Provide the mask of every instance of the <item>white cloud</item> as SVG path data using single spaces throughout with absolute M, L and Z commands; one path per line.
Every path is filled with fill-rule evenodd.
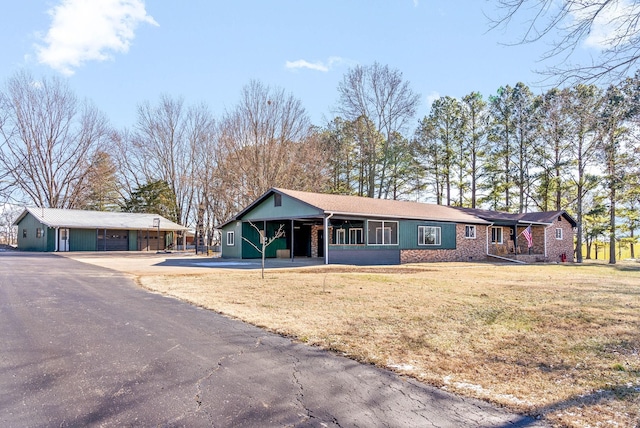
M 337 65 L 350 62 L 338 57 L 331 57 L 326 61 L 322 61 L 310 62 L 303 59 L 298 60 L 294 61 L 286 61 L 285 66 L 287 69 L 294 70 L 302 69 L 304 68 L 323 72 L 327 72 L 331 70 L 335 65 Z
M 634 16 L 638 14 L 637 6 L 632 3 L 628 0 L 617 0 L 608 4 L 600 11 L 595 19 L 587 37 L 584 42 L 585 46 L 600 50 L 605 50 L 614 47 L 615 42 L 623 44 L 627 43 L 633 34 L 625 32 L 629 29 L 625 23 L 629 22 L 629 16 Z M 598 4 L 594 4 L 579 10 L 575 8 L 572 12 L 573 18 L 576 20 L 584 19 L 593 13 L 595 8 L 601 6 Z
M 434 91 L 427 95 L 427 104 L 428 108 L 431 108 L 431 106 L 433 103 L 434 102 L 440 98 L 441 98 L 441 94 L 436 91 Z
M 146 23 L 158 26 L 157 22 L 146 12 L 143 0 L 62 0 L 61 4 L 48 11 L 52 18 L 52 23 L 46 35 L 42 39 L 45 45 L 36 45 L 37 57 L 39 62 L 47 65 L 67 75 L 72 75 L 76 68 L 88 61 L 104 61 L 112 58 L 112 53 L 127 53 L 135 35 L 135 30 L 140 23 Z

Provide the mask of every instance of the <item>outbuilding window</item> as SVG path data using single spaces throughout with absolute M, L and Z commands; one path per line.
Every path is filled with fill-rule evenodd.
M 226 235 L 227 239 L 227 246 L 234 246 L 235 244 L 235 232 L 233 231 L 228 231 Z
M 23 238 L 27 238 L 27 229 L 23 229 Z
M 555 231 L 555 238 L 558 240 L 562 240 L 563 238 L 563 229 L 561 228 L 556 228 Z
M 41 228 L 36 228 L 36 238 L 42 238 L 43 236 L 43 229 Z

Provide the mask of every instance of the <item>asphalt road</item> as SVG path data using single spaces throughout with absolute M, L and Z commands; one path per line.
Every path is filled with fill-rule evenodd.
M 148 426 L 231 427 L 520 427 L 544 426 L 539 421 L 512 414 L 479 401 L 460 398 L 391 373 L 310 347 L 200 308 L 140 289 L 126 274 L 53 255 L 17 253 L 0 253 L 0 427 Z

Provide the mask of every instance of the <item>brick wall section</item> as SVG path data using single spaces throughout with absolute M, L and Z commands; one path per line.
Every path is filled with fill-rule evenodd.
M 551 262 L 558 262 L 561 260 L 559 255 L 566 254 L 568 262 L 572 262 L 574 254 L 574 232 L 570 223 L 563 216 L 555 219 L 554 223 L 546 228 L 547 253 L 547 259 Z M 562 229 L 562 239 L 556 239 L 556 229 Z
M 318 231 L 323 229 L 323 226 L 317 225 L 313 225 L 311 228 L 311 257 L 316 258 L 317 258 L 319 253 L 318 248 Z
M 456 249 L 427 249 L 405 250 L 401 250 L 400 260 L 401 264 L 409 263 L 430 262 L 472 261 L 486 260 L 486 251 L 487 227 L 482 225 L 476 225 L 476 239 L 471 239 L 465 238 L 465 224 L 458 224 L 456 227 Z

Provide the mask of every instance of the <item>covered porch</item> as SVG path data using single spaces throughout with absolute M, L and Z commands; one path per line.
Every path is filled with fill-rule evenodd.
M 526 262 L 537 262 L 548 261 L 547 257 L 546 238 L 546 225 L 530 223 L 517 222 L 499 222 L 489 226 L 487 255 L 495 257 L 521 261 Z M 529 232 L 531 239 L 526 239 Z

